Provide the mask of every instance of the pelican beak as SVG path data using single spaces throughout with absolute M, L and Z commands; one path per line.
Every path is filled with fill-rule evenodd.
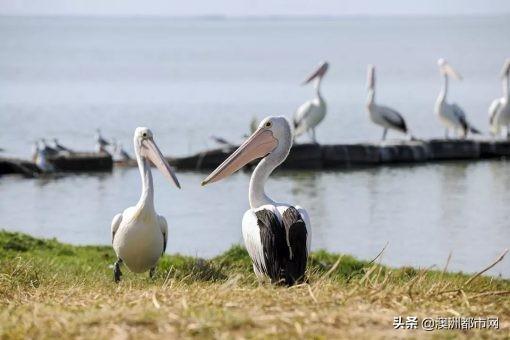
M 272 131 L 264 128 L 258 128 L 240 147 L 221 164 L 205 179 L 201 182 L 202 186 L 215 182 L 227 177 L 241 168 L 250 162 L 258 158 L 264 157 L 273 151 L 278 145 L 278 140 L 273 135 Z
M 165 177 L 176 185 L 179 189 L 181 188 L 178 180 L 172 168 L 168 163 L 155 143 L 152 138 L 148 138 L 141 141 L 141 149 L 142 155 L 148 158 L 158 169 Z
M 453 77 L 458 80 L 462 80 L 463 79 L 461 75 L 452 68 L 452 66 L 446 63 L 443 67 L 444 67 L 444 72 L 449 75 Z
M 304 85 L 309 83 L 313 80 L 317 78 L 322 78 L 327 71 L 329 67 L 329 66 L 328 62 L 323 62 L 312 74 L 303 81 L 302 85 Z

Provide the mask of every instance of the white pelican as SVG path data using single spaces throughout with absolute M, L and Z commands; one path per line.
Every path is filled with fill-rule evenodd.
M 316 143 L 315 127 L 323 120 L 326 114 L 326 103 L 322 97 L 320 91 L 321 80 L 327 71 L 329 66 L 328 62 L 323 62 L 303 83 L 303 85 L 309 83 L 313 80 L 315 80 L 314 85 L 316 96 L 315 98 L 306 102 L 299 107 L 295 113 L 293 120 L 295 129 L 294 134 L 296 137 L 301 135 L 306 132 L 311 131 L 312 135 L 311 137 L 313 142 Z
M 444 79 L 443 85 L 435 104 L 435 113 L 446 127 L 445 134 L 445 138 L 448 138 L 448 129 L 460 130 L 464 139 L 466 137 L 468 132 L 480 134 L 480 131 L 473 127 L 467 120 L 465 112 L 455 103 L 450 104 L 446 100 L 448 88 L 448 83 L 449 75 L 459 80 L 463 79 L 451 66 L 447 61 L 441 58 L 438 61 L 439 70 Z
M 242 224 L 242 232 L 247 250 L 252 260 L 254 272 L 260 278 L 269 277 L 272 283 L 283 283 L 290 285 L 303 280 L 311 241 L 311 227 L 307 212 L 299 206 L 294 207 L 288 204 L 275 202 L 265 194 L 264 185 L 272 171 L 285 160 L 291 148 L 293 139 L 291 126 L 284 117 L 267 117 L 260 124 L 257 129 L 242 145 L 203 181 L 202 185 L 218 181 L 228 176 L 253 160 L 262 157 L 252 174 L 249 186 L 249 199 L 250 209 L 244 214 Z
M 375 74 L 375 66 L 369 64 L 368 69 L 368 92 L 366 108 L 373 123 L 377 124 L 383 128 L 382 140 L 385 140 L 388 129 L 392 129 L 408 135 L 408 129 L 404 119 L 400 113 L 388 107 L 379 105 L 375 103 L 375 83 L 376 79 Z
M 103 137 L 99 128 L 97 129 L 96 130 L 96 152 L 99 153 L 108 153 L 106 147 L 110 145 L 110 142 L 103 138 Z
M 502 127 L 505 131 L 506 138 L 510 137 L 509 133 L 510 117 L 510 83 L 510 59 L 507 59 L 505 63 L 501 74 L 503 87 L 503 96 L 493 101 L 489 109 L 490 124 L 491 128 L 491 132 L 495 135 L 499 134 Z
M 161 172 L 179 188 L 179 183 L 173 171 L 161 153 L 153 139 L 153 135 L 150 129 L 143 127 L 138 127 L 134 134 L 134 149 L 142 181 L 142 191 L 140 199 L 136 205 L 128 208 L 113 218 L 111 226 L 112 242 L 117 258 L 114 268 L 114 280 L 119 283 L 121 275 L 120 266 L 123 262 L 132 272 L 139 273 L 149 270 L 152 278 L 156 264 L 166 249 L 168 230 L 166 219 L 162 216 L 157 214 L 154 207 L 154 192 L 152 176 L 149 161 L 153 163 Z

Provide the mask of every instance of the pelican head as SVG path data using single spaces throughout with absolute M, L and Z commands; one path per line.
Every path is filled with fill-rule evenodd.
M 327 71 L 329 67 L 329 63 L 326 61 L 325 61 L 321 63 L 318 68 L 303 81 L 302 85 L 308 84 L 309 83 L 313 80 L 317 78 L 320 79 L 324 76 Z
M 148 128 L 144 127 L 139 127 L 135 129 L 134 138 L 134 146 L 136 154 L 141 158 L 150 160 L 158 169 L 164 176 L 172 182 L 179 188 L 180 188 L 179 182 L 173 170 L 164 157 L 156 144 L 153 139 L 153 135 L 152 131 Z
M 457 79 L 458 80 L 462 80 L 462 76 L 452 68 L 452 67 L 445 59 L 441 58 L 439 59 L 438 60 L 438 64 L 440 71 L 441 74 L 444 75 L 451 76 Z
M 373 89 L 375 86 L 375 66 L 371 64 L 369 64 L 367 68 L 367 88 L 369 89 Z
M 292 130 L 290 124 L 285 117 L 279 116 L 271 116 L 262 120 L 258 127 L 252 135 L 232 154 L 207 177 L 201 184 L 204 185 L 215 182 L 227 177 L 255 159 L 270 157 L 274 155 L 280 162 L 284 160 L 288 154 L 292 143 Z
M 506 59 L 506 60 L 502 70 L 501 75 L 502 78 L 506 77 L 510 75 L 510 58 Z

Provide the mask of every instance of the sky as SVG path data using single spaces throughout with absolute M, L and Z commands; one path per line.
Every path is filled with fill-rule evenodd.
M 477 15 L 510 14 L 510 0 L 264 0 L 132 0 L 0 0 L 0 15 L 59 15 L 90 16 L 230 16 L 325 16 L 370 15 L 380 16 L 389 15 Z

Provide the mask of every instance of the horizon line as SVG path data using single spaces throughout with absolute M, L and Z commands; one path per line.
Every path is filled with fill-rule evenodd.
M 336 15 L 295 15 L 291 14 L 257 15 L 231 15 L 215 14 L 193 15 L 177 15 L 155 14 L 61 14 L 4 14 L 0 13 L 0 18 L 58 18 L 109 19 L 149 19 L 153 18 L 162 19 L 195 19 L 220 20 L 230 20 L 247 19 L 251 20 L 272 19 L 297 20 L 309 19 L 320 20 L 327 20 L 361 18 L 449 18 L 477 18 L 503 17 L 510 16 L 510 11 L 502 13 L 467 13 L 453 14 L 447 13 L 443 14 L 439 13 L 407 14 L 400 13 L 384 14 L 351 13 Z

